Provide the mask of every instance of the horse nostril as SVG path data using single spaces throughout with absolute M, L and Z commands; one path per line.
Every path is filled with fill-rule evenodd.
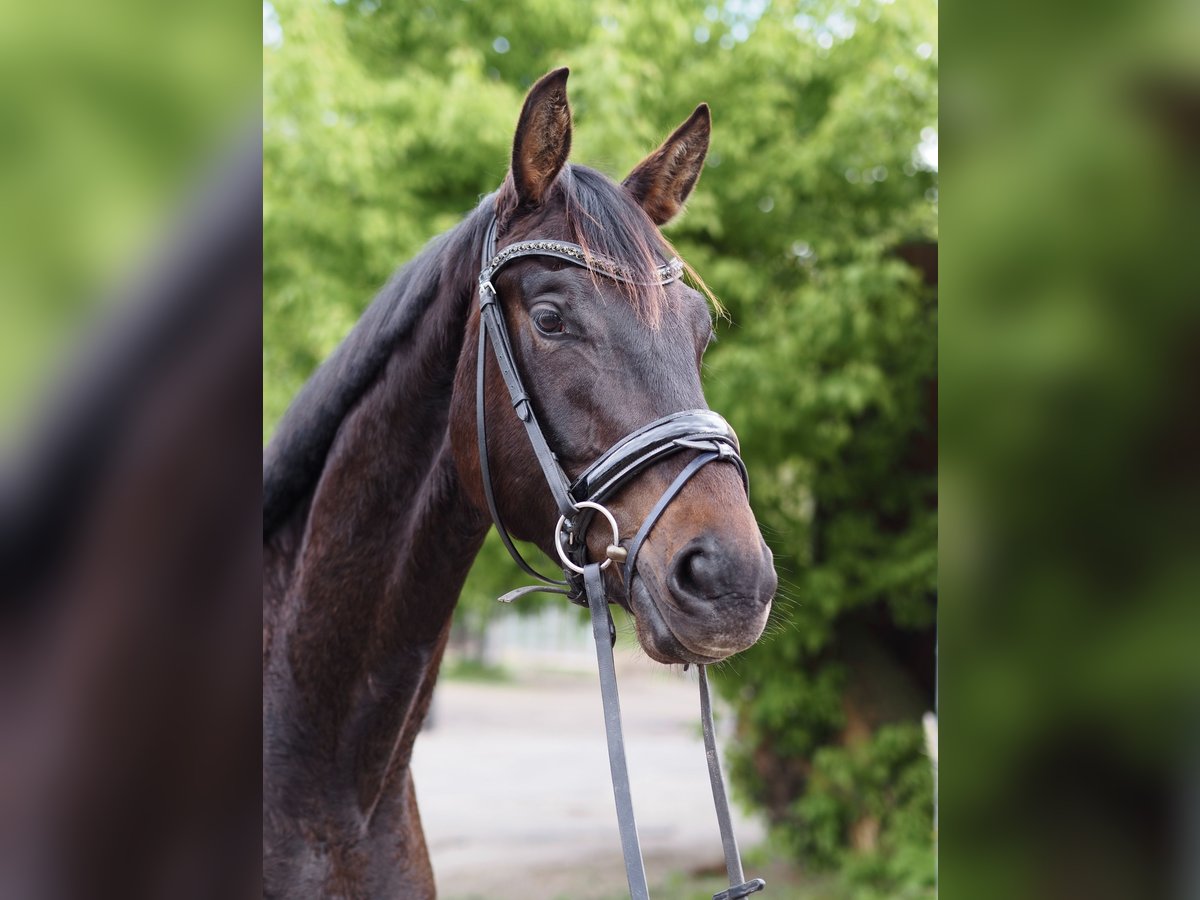
M 689 543 L 677 553 L 671 562 L 668 577 L 668 586 L 676 604 L 681 610 L 699 612 L 697 607 L 710 606 L 715 602 L 759 603 L 763 605 L 769 604 L 775 592 L 776 580 L 769 551 L 763 544 L 762 553 L 749 556 L 722 542 L 714 535 L 702 535 Z
M 669 580 L 672 592 L 681 603 L 685 604 L 689 602 L 702 603 L 730 592 L 734 585 L 735 579 L 730 571 L 730 562 L 721 551 L 715 540 L 701 538 L 691 543 L 677 554 L 672 562 Z

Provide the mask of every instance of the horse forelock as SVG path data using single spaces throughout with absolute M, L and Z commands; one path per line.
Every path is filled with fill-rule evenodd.
M 615 287 L 629 303 L 640 321 L 655 328 L 670 308 L 672 296 L 659 282 L 656 269 L 678 254 L 627 190 L 598 171 L 582 165 L 568 164 L 560 173 L 546 200 L 531 234 L 519 237 L 564 239 L 579 244 L 589 254 L 615 262 L 631 274 L 631 282 L 606 281 L 593 271 L 593 279 Z M 506 227 L 517 222 L 520 213 L 510 179 L 500 191 L 497 204 L 502 240 Z M 549 220 L 555 223 L 554 233 L 543 234 L 540 229 Z

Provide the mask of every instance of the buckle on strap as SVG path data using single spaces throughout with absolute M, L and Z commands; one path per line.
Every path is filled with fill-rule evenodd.
M 760 878 L 755 878 L 740 885 L 732 886 L 725 890 L 713 895 L 713 900 L 738 900 L 745 897 L 762 890 L 766 887 L 766 882 Z
M 479 284 L 480 306 L 481 310 L 497 302 L 498 295 L 496 290 L 490 279 L 481 277 Z

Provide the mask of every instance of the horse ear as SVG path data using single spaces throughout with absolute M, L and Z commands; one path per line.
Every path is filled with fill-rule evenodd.
M 696 184 L 708 150 L 711 131 L 711 117 L 708 105 L 701 103 L 689 118 L 668 137 L 661 147 L 640 163 L 622 183 L 657 226 L 664 225 L 676 216 Z
M 512 160 L 512 174 L 519 206 L 538 206 L 545 198 L 550 187 L 569 157 L 572 131 L 571 114 L 566 91 L 569 69 L 565 67 L 553 71 L 542 77 L 529 91 L 519 119 L 514 140 Z

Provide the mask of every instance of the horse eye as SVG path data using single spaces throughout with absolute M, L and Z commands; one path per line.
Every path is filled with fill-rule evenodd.
M 536 312 L 534 316 L 534 324 L 540 332 L 546 335 L 554 335 L 564 333 L 566 329 L 565 324 L 560 314 L 556 311 L 547 309 L 543 309 Z

